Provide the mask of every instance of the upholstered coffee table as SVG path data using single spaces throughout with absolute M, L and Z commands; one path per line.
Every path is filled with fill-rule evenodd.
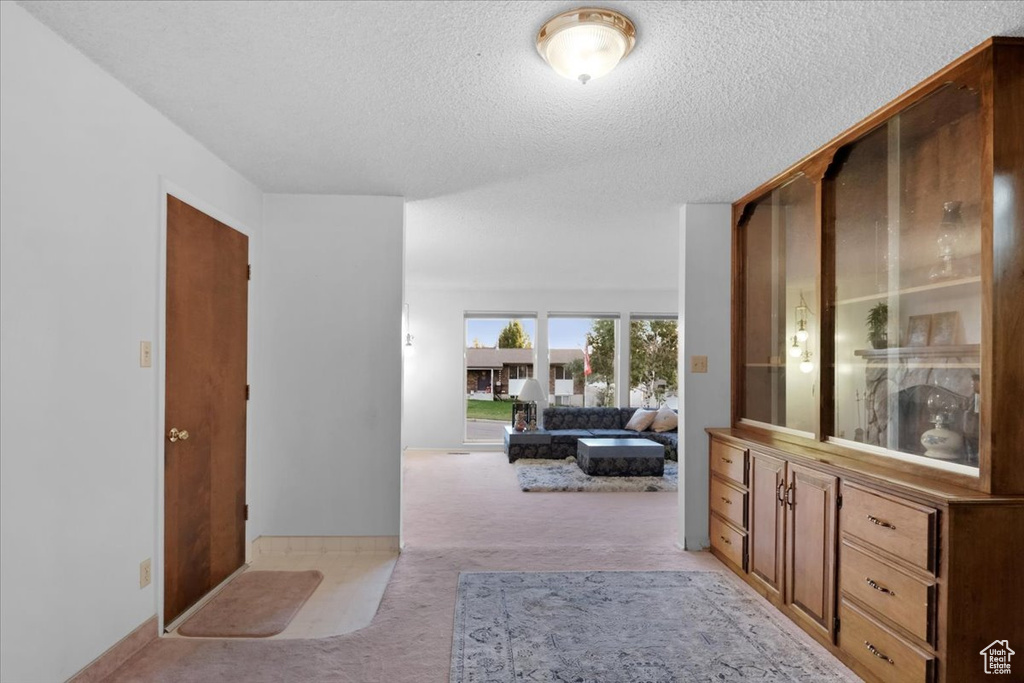
M 664 457 L 665 449 L 663 445 L 646 439 L 628 438 L 616 438 L 614 439 L 579 439 L 577 447 L 577 464 L 586 474 L 594 476 L 664 476 Z

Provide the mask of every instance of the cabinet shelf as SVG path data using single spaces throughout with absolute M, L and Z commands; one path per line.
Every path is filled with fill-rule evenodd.
M 882 349 L 860 349 L 853 352 L 855 356 L 871 359 L 888 359 L 899 360 L 923 358 L 931 359 L 948 358 L 980 358 L 980 344 L 968 344 L 966 345 L 910 347 L 897 347 Z
M 960 287 L 980 283 L 981 279 L 980 275 L 931 283 L 902 289 L 891 292 L 885 292 L 862 296 L 836 300 L 834 304 L 838 306 L 873 301 L 879 301 L 887 299 L 892 295 L 901 296 L 923 292 Z

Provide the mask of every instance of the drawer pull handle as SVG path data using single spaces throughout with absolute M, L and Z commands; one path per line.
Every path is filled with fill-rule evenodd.
M 733 460 L 723 457 L 720 459 L 725 463 L 729 464 L 733 464 Z
M 877 583 L 869 577 L 865 577 L 865 580 L 868 585 L 875 590 L 891 596 L 895 597 L 896 593 L 889 589 Z
M 727 504 L 732 504 L 732 501 L 729 499 L 725 497 L 721 497 L 721 500 Z
M 890 523 L 877 518 L 869 514 L 865 516 L 872 524 L 886 528 L 895 531 L 896 527 Z
M 867 641 L 863 641 L 866 647 L 874 656 L 878 658 L 886 661 L 892 665 L 896 665 L 894 661 L 886 655 L 880 651 L 873 645 Z
M 785 497 L 785 501 L 788 506 L 792 511 L 795 505 L 795 486 L 792 482 L 786 489 Z
M 776 490 L 777 498 L 781 506 L 785 504 L 784 490 L 785 492 L 785 482 L 780 482 Z
M 724 536 L 720 536 L 721 540 L 728 545 L 731 545 L 731 541 L 727 538 Z

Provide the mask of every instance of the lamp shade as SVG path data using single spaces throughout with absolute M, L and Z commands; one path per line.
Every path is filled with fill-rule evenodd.
M 523 387 L 517 397 L 520 402 L 539 402 L 544 400 L 545 396 L 541 386 L 536 378 L 529 378 L 524 383 Z

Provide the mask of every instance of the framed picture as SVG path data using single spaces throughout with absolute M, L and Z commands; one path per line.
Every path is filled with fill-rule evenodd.
M 928 346 L 950 346 L 955 344 L 958 324 L 958 312 L 952 311 L 934 314 L 931 317 L 930 332 Z
M 927 346 L 929 342 L 932 315 L 919 315 L 917 316 L 910 316 L 908 326 L 906 346 L 911 347 L 922 347 Z

